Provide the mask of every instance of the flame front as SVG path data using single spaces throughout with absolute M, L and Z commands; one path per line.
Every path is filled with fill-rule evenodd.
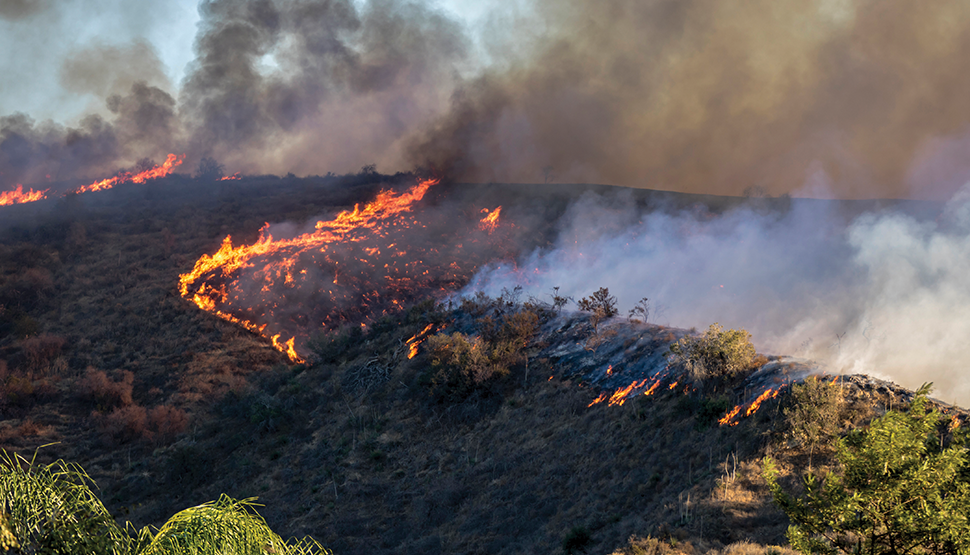
M 45 198 L 48 190 L 38 191 L 31 189 L 24 194 L 21 184 L 18 184 L 15 190 L 6 192 L 0 194 L 0 206 L 27 203 L 41 200 Z
M 140 184 L 152 179 L 168 176 L 181 164 L 185 156 L 178 156 L 170 153 L 163 164 L 135 174 L 128 172 L 123 172 L 113 177 L 95 182 L 89 185 L 76 188 L 68 194 L 79 194 L 110 189 L 121 183 L 131 182 Z M 49 190 L 36 191 L 32 189 L 25 193 L 22 189 L 22 185 L 18 184 L 16 190 L 0 193 L 0 206 L 33 202 L 45 199 Z
M 173 154 L 169 154 L 166 160 L 162 165 L 134 174 L 127 172 L 123 172 L 116 176 L 95 182 L 89 185 L 81 187 L 75 190 L 74 193 L 79 194 L 88 192 L 99 191 L 110 189 L 119 184 L 128 182 L 139 183 L 143 183 L 148 180 L 167 176 L 173 172 L 175 167 L 179 166 L 184 159 L 185 155 L 179 156 Z
M 190 272 L 180 275 L 179 293 L 202 309 L 263 335 L 279 350 L 296 362 L 308 335 L 346 325 L 358 326 L 377 318 L 398 313 L 410 303 L 431 298 L 439 298 L 465 285 L 481 261 L 494 260 L 499 241 L 479 242 L 480 233 L 473 220 L 465 230 L 431 220 L 420 224 L 413 209 L 438 180 L 424 180 L 404 192 L 380 191 L 372 202 L 338 213 L 333 219 L 317 221 L 313 231 L 290 238 L 275 238 L 267 223 L 260 231 L 256 243 L 235 245 L 228 235 L 214 255 L 203 254 Z M 418 346 L 432 329 L 426 327 L 407 342 L 409 358 L 416 355 Z M 465 256 L 461 243 L 476 243 L 475 253 Z M 284 343 L 276 334 L 293 339 Z

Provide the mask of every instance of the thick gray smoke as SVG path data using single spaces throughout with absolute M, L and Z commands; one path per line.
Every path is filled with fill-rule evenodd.
M 970 401 L 970 376 L 965 373 L 970 349 L 970 291 L 970 185 L 956 194 L 936 220 L 899 212 L 866 212 L 847 221 L 836 201 L 796 200 L 785 214 L 741 208 L 719 215 L 691 212 L 637 214 L 628 200 L 591 195 L 575 203 L 564 221 L 556 247 L 537 251 L 514 265 L 495 266 L 480 272 L 469 289 L 494 293 L 522 284 L 526 293 L 548 301 L 553 287 L 577 300 L 604 286 L 617 296 L 621 310 L 631 309 L 643 296 L 650 299 L 653 323 L 703 329 L 713 322 L 750 331 L 759 350 L 773 354 L 789 354 L 818 360 L 826 371 L 885 376 L 913 389 L 928 380 L 936 383 L 936 396 L 967 405 Z
M 821 169 L 833 178 L 832 193 L 839 198 L 876 197 L 948 198 L 970 175 L 966 157 L 970 124 L 970 5 L 965 2 L 912 2 L 908 0 L 757 0 L 746 2 L 711 0 L 527 0 L 476 5 L 476 19 L 460 21 L 428 0 L 205 0 L 199 3 L 195 55 L 180 84 L 161 82 L 156 56 L 138 38 L 126 38 L 128 47 L 84 43 L 61 60 L 60 84 L 70 91 L 105 94 L 99 120 L 80 118 L 64 127 L 18 114 L 0 93 L 0 164 L 0 186 L 52 174 L 103 171 L 106 166 L 177 152 L 189 154 L 184 167 L 192 169 L 202 155 L 214 156 L 231 171 L 310 174 L 351 171 L 371 162 L 390 172 L 425 164 L 456 180 L 590 182 L 733 195 L 754 186 L 774 195 L 799 189 L 806 173 Z M 73 30 L 96 29 L 102 37 L 168 20 L 164 12 L 144 16 L 114 0 L 98 0 L 100 9 L 81 12 L 67 4 L 19 1 L 3 3 L 0 20 L 19 49 L 11 59 L 36 57 L 42 65 L 58 63 L 42 56 L 47 45 L 64 39 L 44 35 L 44 42 L 29 46 L 59 16 L 62 29 L 68 16 L 89 17 Z M 100 24 L 86 14 L 124 13 L 133 25 Z M 158 8 L 175 14 L 167 0 Z

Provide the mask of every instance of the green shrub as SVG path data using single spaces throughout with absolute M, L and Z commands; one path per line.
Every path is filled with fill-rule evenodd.
M 750 340 L 750 334 L 744 330 L 725 330 L 717 323 L 713 323 L 701 337 L 687 336 L 671 346 L 667 356 L 672 363 L 684 365 L 695 380 L 716 379 L 731 377 L 749 368 L 755 359 L 756 351 Z
M 792 386 L 787 405 L 783 410 L 787 435 L 795 442 L 809 448 L 809 468 L 811 468 L 814 452 L 819 448 L 828 449 L 839 430 L 840 419 L 844 403 L 841 387 L 832 381 L 820 379 L 814 375 L 805 379 L 803 383 Z
M 872 421 L 866 429 L 858 430 L 839 440 L 837 454 L 839 470 L 818 477 L 810 471 L 802 477 L 802 487 L 797 497 L 785 491 L 778 481 L 777 470 L 770 459 L 764 460 L 764 475 L 775 501 L 792 521 L 787 534 L 792 547 L 803 553 L 931 554 L 970 553 L 970 524 L 965 511 L 970 504 L 970 480 L 968 474 L 967 437 L 957 429 L 958 421 L 928 408 L 929 385 L 924 385 L 917 393 L 908 412 L 891 411 Z

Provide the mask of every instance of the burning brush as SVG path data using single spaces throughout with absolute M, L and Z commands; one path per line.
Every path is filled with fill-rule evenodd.
M 175 167 L 179 166 L 184 159 L 184 155 L 180 156 L 169 154 L 165 162 L 161 165 L 157 165 L 152 168 L 136 173 L 122 172 L 113 177 L 97 181 L 89 185 L 80 187 L 66 194 L 79 194 L 110 189 L 121 183 L 143 183 L 149 180 L 168 176 L 173 172 Z M 48 189 L 37 191 L 31 189 L 25 193 L 22 185 L 17 185 L 16 190 L 0 193 L 0 206 L 26 203 L 39 201 L 47 198 Z
M 500 207 L 487 213 L 486 218 L 435 231 L 435 220 L 445 220 L 449 217 L 414 210 L 437 180 L 424 180 L 402 193 L 382 190 L 372 202 L 341 213 L 329 221 L 317 221 L 314 231 L 288 238 L 274 238 L 268 224 L 261 229 L 258 241 L 248 245 L 235 245 L 227 236 L 216 253 L 200 257 L 191 271 L 180 276 L 179 293 L 200 308 L 270 339 L 272 345 L 298 364 L 304 360 L 299 352 L 310 334 L 347 325 L 357 326 L 400 311 L 415 302 L 452 293 L 466 284 L 480 264 L 499 256 L 500 237 L 490 237 L 497 227 Z M 411 357 L 431 330 L 427 328 L 408 342 Z

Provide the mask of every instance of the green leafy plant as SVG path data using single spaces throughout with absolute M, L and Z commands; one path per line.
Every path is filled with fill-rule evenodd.
M 155 534 L 147 527 L 136 531 L 129 523 L 123 528 L 118 525 L 92 490 L 95 484 L 79 465 L 58 461 L 48 465 L 41 465 L 15 454 L 0 450 L 0 502 L 4 511 L 0 533 L 0 543 L 24 553 L 70 555 L 76 554 L 159 555 L 191 553 L 199 555 L 227 553 L 261 555 L 268 553 L 294 555 L 329 552 L 312 539 L 286 542 L 273 532 L 255 510 L 254 498 L 238 501 L 224 495 L 219 500 L 183 510 L 172 517 Z
M 812 458 L 817 449 L 827 449 L 838 432 L 841 413 L 844 402 L 841 389 L 837 384 L 832 381 L 821 379 L 815 376 L 810 376 L 801 383 L 792 386 L 787 405 L 783 410 L 788 435 L 794 441 L 809 448 L 809 471 L 812 466 Z
M 927 410 L 929 385 L 924 385 L 917 393 L 908 412 L 891 411 L 872 421 L 868 429 L 855 431 L 839 441 L 837 451 L 839 472 L 829 472 L 820 477 L 808 471 L 802 478 L 804 494 L 793 497 L 779 484 L 777 468 L 771 459 L 765 458 L 763 472 L 776 503 L 792 520 L 787 536 L 794 548 L 803 553 L 931 554 L 970 553 L 970 522 L 966 509 L 970 504 L 967 450 L 964 434 L 956 433 L 956 421 L 948 419 L 936 410 Z

